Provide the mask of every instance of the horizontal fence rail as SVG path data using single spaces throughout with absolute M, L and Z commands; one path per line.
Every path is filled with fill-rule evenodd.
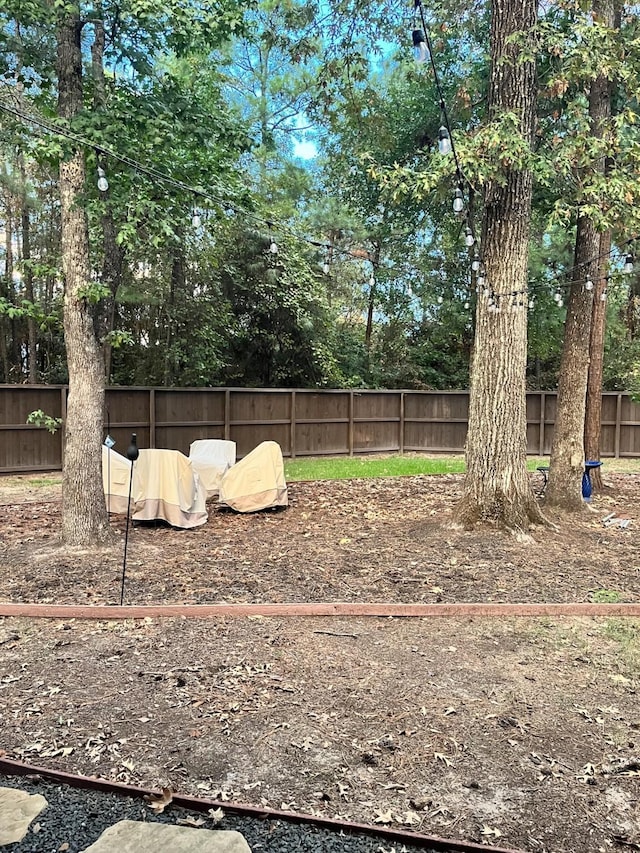
M 216 438 L 236 441 L 238 456 L 244 456 L 263 440 L 274 440 L 281 446 L 284 455 L 289 457 L 378 453 L 462 453 L 467 432 L 468 391 L 357 390 L 109 387 L 106 392 L 104 428 L 116 441 L 116 449 L 124 453 L 133 431 L 137 433 L 139 447 L 178 449 L 188 455 L 190 443 L 199 438 Z M 65 419 L 67 386 L 0 385 L 0 473 L 49 471 L 62 469 L 63 442 L 61 430 L 53 435 L 42 428 L 25 423 L 30 411 L 41 410 L 53 417 Z M 640 457 L 640 408 L 627 393 L 609 392 L 603 393 L 601 453 L 602 457 Z M 527 392 L 527 453 L 544 457 L 550 453 L 556 406 L 556 392 Z

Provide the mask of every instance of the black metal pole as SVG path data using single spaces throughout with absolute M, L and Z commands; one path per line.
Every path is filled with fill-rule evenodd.
M 126 563 L 128 540 L 131 504 L 131 499 L 133 475 L 133 470 L 134 464 L 139 455 L 139 451 L 137 445 L 137 438 L 136 434 L 132 434 L 131 443 L 127 451 L 127 457 L 131 463 L 128 497 L 124 550 L 120 602 L 120 605 L 123 606 L 124 596 L 125 581 L 126 571 Z

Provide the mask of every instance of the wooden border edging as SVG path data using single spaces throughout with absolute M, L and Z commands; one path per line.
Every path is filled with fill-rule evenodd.
M 279 819 L 298 824 L 318 826 L 337 832 L 345 830 L 422 846 L 427 844 L 432 850 L 447 853 L 520 853 L 516 850 L 467 841 L 441 838 L 412 831 L 310 815 L 304 813 L 270 809 L 265 807 L 184 795 L 177 792 L 172 795 L 171 803 L 175 806 L 197 811 L 207 811 L 213 807 L 221 807 L 223 811 L 257 819 Z M 24 776 L 40 776 L 43 780 L 60 782 L 80 789 L 101 791 L 139 798 L 153 794 L 158 795 L 159 791 L 96 777 L 88 777 L 28 764 L 11 759 L 0 758 L 0 774 Z
M 329 603 L 227 604 L 193 605 L 187 604 L 159 605 L 61 605 L 0 602 L 0 617 L 26 617 L 33 618 L 110 620 L 156 618 L 204 618 L 260 616 L 265 617 L 315 617 L 342 616 L 387 618 L 394 617 L 535 617 L 550 616 L 554 617 L 577 616 L 593 617 L 610 616 L 640 617 L 640 603 L 465 603 L 411 604 L 393 603 L 367 604 L 344 602 Z

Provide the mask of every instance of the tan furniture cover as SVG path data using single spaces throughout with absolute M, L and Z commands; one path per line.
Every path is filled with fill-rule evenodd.
M 108 513 L 126 514 L 129 492 L 131 463 L 127 458 L 103 445 L 102 450 L 102 466 L 103 486 Z
M 232 441 L 213 439 L 200 439 L 195 441 L 190 445 L 189 458 L 194 469 L 198 474 L 207 494 L 207 499 L 219 493 L 220 482 L 223 475 L 236 461 L 236 443 Z
M 133 495 L 133 521 L 145 521 L 161 519 L 176 527 L 185 528 L 192 528 L 206 523 L 208 516 L 206 508 L 206 492 L 198 476 L 187 457 L 178 451 L 162 449 L 142 449 L 134 466 Z
M 244 458 L 225 473 L 220 483 L 219 502 L 226 505 L 239 512 L 252 512 L 271 507 L 288 506 L 288 496 L 281 448 L 276 442 L 266 441 L 259 445 Z

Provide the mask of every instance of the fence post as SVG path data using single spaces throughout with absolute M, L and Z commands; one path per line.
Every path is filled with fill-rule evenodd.
M 230 438 L 230 389 L 226 387 L 225 392 L 224 415 L 224 439 L 228 441 Z
M 622 404 L 622 394 L 618 393 L 617 397 L 616 410 L 615 437 L 614 450 L 615 459 L 620 457 L 621 420 Z
M 62 423 L 60 431 L 61 449 L 61 458 L 62 468 L 64 468 L 65 446 L 66 418 L 67 420 L 67 386 L 63 386 L 61 389 L 61 415 Z
M 153 450 L 156 446 L 156 416 L 155 393 L 155 389 L 151 387 L 149 395 L 149 447 Z
M 401 390 L 399 403 L 400 407 L 399 418 L 399 454 L 404 455 L 405 429 L 405 392 Z
M 539 456 L 544 456 L 545 444 L 545 430 L 546 408 L 546 395 L 543 390 L 540 394 L 540 414 L 539 437 Z
M 294 459 L 296 454 L 296 394 L 295 390 L 291 390 L 290 413 L 290 458 Z
M 354 394 L 353 390 L 349 390 L 348 431 L 348 452 L 349 456 L 353 456 L 354 448 Z

